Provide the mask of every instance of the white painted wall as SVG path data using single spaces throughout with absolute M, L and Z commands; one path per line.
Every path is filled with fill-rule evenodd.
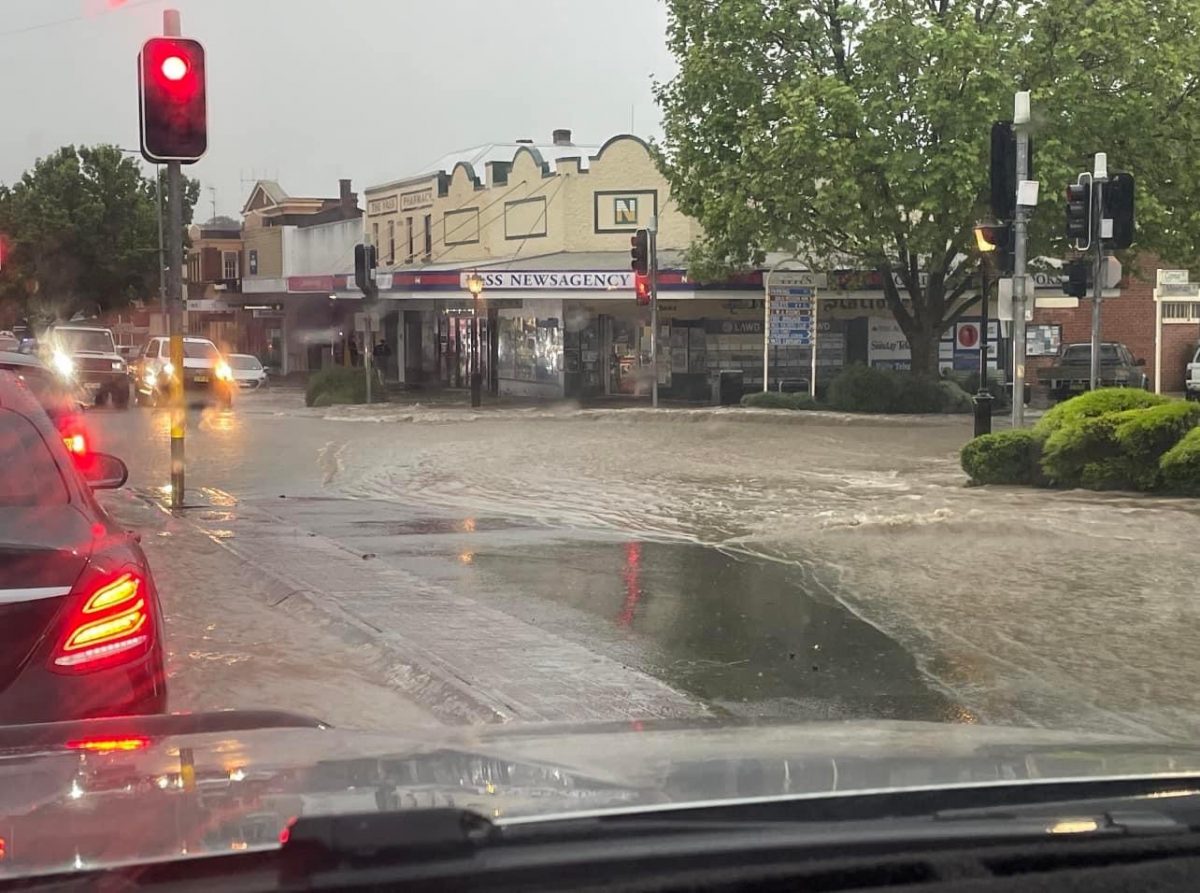
M 354 246 L 363 240 L 362 219 L 354 219 L 307 227 L 285 227 L 283 243 L 284 269 L 286 276 L 324 275 L 354 272 Z

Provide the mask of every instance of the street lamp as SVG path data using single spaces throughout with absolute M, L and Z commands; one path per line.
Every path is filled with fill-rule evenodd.
M 991 419 L 993 398 L 987 387 L 988 377 L 988 307 L 990 286 L 988 272 L 1005 231 L 1003 227 L 990 223 L 979 223 L 974 228 L 976 247 L 980 254 L 981 308 L 979 375 L 978 389 L 974 399 L 975 405 L 974 436 L 991 433 Z
M 479 299 L 484 287 L 484 281 L 478 272 L 471 272 L 466 278 L 466 285 L 473 298 L 473 322 L 472 331 L 470 384 L 471 390 L 471 407 L 481 407 L 481 396 L 482 378 L 480 368 L 479 346 L 480 338 L 479 311 Z

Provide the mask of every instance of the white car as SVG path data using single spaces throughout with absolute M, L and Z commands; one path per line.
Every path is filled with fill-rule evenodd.
M 1193 400 L 1200 400 L 1200 345 L 1195 350 L 1192 357 L 1186 368 L 1185 389 L 1185 394 L 1188 399 Z
M 268 374 L 259 359 L 253 355 L 241 354 L 227 354 L 226 359 L 232 371 L 233 379 L 241 390 L 256 390 L 266 386 L 268 382 Z

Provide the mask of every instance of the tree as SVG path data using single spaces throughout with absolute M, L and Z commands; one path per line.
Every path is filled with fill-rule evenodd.
M 158 233 L 155 182 L 143 177 L 138 163 L 114 146 L 103 145 L 94 147 L 65 147 L 39 161 L 10 188 L 0 186 L 0 228 L 10 247 L 0 279 L 0 296 L 25 314 L 50 320 L 68 318 L 76 312 L 105 312 L 157 293 L 158 286 Z M 183 205 L 184 221 L 189 221 L 200 190 L 198 181 L 187 180 Z
M 817 264 L 863 263 L 880 272 L 888 306 L 911 344 L 914 371 L 935 372 L 940 335 L 979 300 L 971 227 L 986 214 L 990 124 L 1011 115 L 1013 92 L 1031 89 L 1037 122 L 1037 166 L 1042 202 L 1034 218 L 1032 254 L 1062 255 L 1062 189 L 1097 151 L 1108 151 L 1110 168 L 1133 171 L 1138 180 L 1139 246 L 1191 264 L 1200 253 L 1200 88 L 1192 57 L 1199 42 L 1200 0 L 791 0 L 669 0 L 668 45 L 680 65 L 677 77 L 654 88 L 664 116 L 664 141 L 655 149 L 681 210 L 699 219 L 706 233 L 691 255 L 695 274 L 702 277 L 762 262 L 767 250 L 797 249 Z

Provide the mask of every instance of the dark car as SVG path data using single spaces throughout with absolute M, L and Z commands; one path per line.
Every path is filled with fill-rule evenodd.
M 1091 346 L 1088 342 L 1064 346 L 1055 364 L 1040 371 L 1039 379 L 1056 399 L 1066 399 L 1076 393 L 1087 390 L 1090 384 Z M 1099 371 L 1099 386 L 1104 387 L 1132 387 L 1146 389 L 1150 386 L 1143 359 L 1136 359 L 1124 344 L 1110 342 L 1101 344 Z
M 166 703 L 161 610 L 157 591 L 145 556 L 133 536 L 113 522 L 94 499 L 91 489 L 116 488 L 124 483 L 128 471 L 118 458 L 94 452 L 72 460 L 59 433 L 28 388 L 14 373 L 0 370 L 0 725 L 164 711 Z
M 83 456 L 89 450 L 90 442 L 84 418 L 84 404 L 77 386 L 48 368 L 35 353 L 0 350 L 0 371 L 10 371 L 30 392 L 39 403 L 59 431 L 69 452 L 78 457 Z

